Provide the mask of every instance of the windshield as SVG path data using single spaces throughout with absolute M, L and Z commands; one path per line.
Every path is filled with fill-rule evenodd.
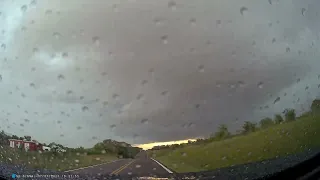
M 235 1 L 215 0 L 97 0 L 0 0 L 0 125 L 0 165 L 5 176 L 20 178 L 27 174 L 34 178 L 42 176 L 62 177 L 69 178 L 119 176 L 169 177 L 169 174 L 198 172 L 209 173 L 211 177 L 230 177 L 232 173 L 244 179 L 276 172 L 305 160 L 319 150 L 320 109 L 319 20 L 318 0 L 291 1 L 271 0 L 258 1 L 240 0 Z

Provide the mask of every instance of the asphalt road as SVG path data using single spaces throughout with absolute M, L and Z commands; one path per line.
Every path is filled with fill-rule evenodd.
M 75 174 L 98 175 L 105 175 L 136 176 L 155 176 L 153 175 L 161 176 L 166 175 L 172 173 L 171 171 L 159 163 L 149 157 L 145 151 L 141 151 L 134 159 L 122 159 L 107 163 L 88 167 L 76 169 L 77 170 L 67 171 Z

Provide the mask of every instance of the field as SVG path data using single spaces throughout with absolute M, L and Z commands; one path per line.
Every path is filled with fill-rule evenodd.
M 26 152 L 18 149 L 14 149 L 7 146 L 0 146 L 0 162 L 11 164 L 17 164 L 21 165 L 22 164 L 32 168 L 37 168 L 54 170 L 63 171 L 79 168 L 102 163 L 110 161 L 117 159 L 117 156 L 114 154 L 87 155 L 72 152 L 68 152 L 59 154 L 59 153 L 55 154 L 51 152 L 45 152 L 41 153 L 37 152 Z
M 320 147 L 320 116 L 314 116 L 309 113 L 296 119 L 295 121 L 277 125 L 245 135 L 236 136 L 229 139 L 196 145 L 192 144 L 174 150 L 170 149 L 154 150 L 150 152 L 151 156 L 158 160 L 169 168 L 177 172 L 193 172 L 211 170 L 218 168 L 259 161 L 300 152 L 310 148 Z

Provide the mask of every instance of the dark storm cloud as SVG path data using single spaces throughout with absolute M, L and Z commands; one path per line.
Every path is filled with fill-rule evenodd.
M 285 108 L 295 108 L 299 113 L 306 109 L 312 100 L 319 95 L 318 63 L 319 33 L 317 1 L 272 1 L 272 5 L 265 1 L 205 1 L 177 0 L 173 3 L 153 0 L 93 1 L 76 0 L 60 1 L 39 1 L 35 4 L 23 0 L 15 2 L 2 0 L 0 26 L 3 31 L 0 35 L 1 51 L 1 85 L 2 111 L 9 120 L 3 122 L 8 128 L 4 130 L 19 135 L 29 134 L 42 141 L 54 141 L 73 146 L 90 146 L 100 140 L 108 138 L 135 143 L 175 140 L 204 136 L 214 132 L 219 124 L 226 123 L 233 131 L 238 129 L 244 120 L 257 120 L 280 112 Z M 20 119 L 30 118 L 30 123 L 24 123 L 21 133 Z M 27 10 L 20 9 L 22 5 L 27 5 Z M 273 104 L 279 96 L 281 101 Z M 47 129 L 45 138 L 42 129 Z

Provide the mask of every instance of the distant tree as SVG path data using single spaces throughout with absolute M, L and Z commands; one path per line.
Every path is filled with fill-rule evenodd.
M 289 109 L 285 111 L 285 121 L 287 122 L 294 121 L 296 118 L 296 114 L 294 109 Z
M 224 139 L 230 136 L 230 132 L 228 130 L 227 126 L 224 124 L 223 124 L 219 126 L 218 130 L 214 135 L 214 137 L 218 140 Z
M 24 140 L 24 137 L 19 137 L 19 140 Z
M 15 135 L 12 135 L 12 139 L 19 139 L 19 137 Z
M 260 123 L 260 127 L 262 128 L 266 128 L 271 126 L 274 125 L 274 121 L 270 118 L 265 118 L 261 120 Z
M 279 114 L 277 114 L 274 116 L 274 120 L 275 124 L 280 124 L 284 122 L 284 121 L 283 117 Z
M 249 121 L 246 121 L 242 127 L 243 129 L 242 133 L 246 134 L 252 132 L 256 131 L 257 129 L 256 124 Z
M 319 99 L 315 99 L 312 103 L 311 105 L 311 109 L 312 113 L 320 113 L 320 100 Z

